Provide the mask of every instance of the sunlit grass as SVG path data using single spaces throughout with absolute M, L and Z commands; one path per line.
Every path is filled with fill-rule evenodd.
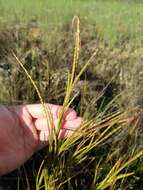
M 43 188 L 46 190 L 52 190 L 63 189 L 68 183 L 68 190 L 72 189 L 72 184 L 76 183 L 76 178 L 79 174 L 84 173 L 84 169 L 87 169 L 90 164 L 96 159 L 93 155 L 90 159 L 91 152 L 104 145 L 105 142 L 114 136 L 118 135 L 123 130 L 129 127 L 129 131 L 133 131 L 139 127 L 140 110 L 136 109 L 127 110 L 123 112 L 119 110 L 109 116 L 107 116 L 103 119 L 104 114 L 102 117 L 93 118 L 89 120 L 84 119 L 84 120 L 80 127 L 68 138 L 62 141 L 58 140 L 59 133 L 62 125 L 62 121 L 65 113 L 73 101 L 77 97 L 72 95 L 72 91 L 79 81 L 80 77 L 87 68 L 91 62 L 93 58 L 97 55 L 98 51 L 96 50 L 78 73 L 76 71 L 78 67 L 80 48 L 80 25 L 78 17 L 74 17 L 73 22 L 74 27 L 76 31 L 75 34 L 75 44 L 72 68 L 68 73 L 67 79 L 66 90 L 65 98 L 63 102 L 63 108 L 59 115 L 59 120 L 57 129 L 53 124 L 52 117 L 49 109 L 46 108 L 44 101 L 40 94 L 40 92 L 35 83 L 26 69 L 22 63 L 14 53 L 15 58 L 22 68 L 33 85 L 39 97 L 41 103 L 43 107 L 43 110 L 47 117 L 47 125 L 51 131 L 49 138 L 49 149 L 47 152 L 46 156 L 41 165 L 37 174 L 36 183 L 36 190 L 39 190 Z M 113 189 L 118 181 L 120 181 L 125 178 L 132 176 L 135 172 L 125 172 L 125 169 L 129 167 L 135 160 L 143 156 L 143 152 L 142 150 L 126 158 L 124 154 L 120 154 L 119 158 L 112 162 L 108 171 L 104 175 L 97 170 L 113 158 L 114 152 L 107 152 L 108 158 L 109 159 L 103 160 L 100 158 L 97 165 L 95 165 L 95 173 L 93 181 L 91 185 L 91 189 L 103 190 L 109 187 Z M 72 169 L 78 167 L 81 166 L 81 169 L 78 171 Z M 85 161 L 89 159 L 89 163 L 85 166 Z
M 111 46 L 118 45 L 122 45 L 125 39 L 130 42 L 134 46 L 140 44 L 140 38 L 142 38 L 142 33 L 143 11 L 143 3 L 136 3 L 129 1 L 113 1 L 109 0 L 105 1 L 99 0 L 83 0 L 85 1 L 77 0 L 71 0 L 67 1 L 63 0 L 57 0 L 56 2 L 51 0 L 41 0 L 43 1 L 33 0 L 29 1 L 25 0 L 21 1 L 17 0 L 7 1 L 9 0 L 0 0 L 0 15 L 1 23 L 6 22 L 7 24 L 13 22 L 13 21 L 17 22 L 21 22 L 23 24 L 29 22 L 31 19 L 31 25 L 35 26 L 35 24 L 46 30 L 52 29 L 58 33 L 61 29 L 63 25 L 70 22 L 70 21 L 75 14 L 80 16 L 83 21 L 93 24 L 95 27 L 95 36 L 99 35 L 102 40 L 106 43 Z M 98 34 L 96 33 L 98 29 Z

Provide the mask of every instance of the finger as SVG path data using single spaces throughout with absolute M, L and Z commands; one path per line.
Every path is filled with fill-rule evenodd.
M 63 129 L 65 128 L 71 130 L 69 129 L 74 130 L 75 130 L 75 128 L 79 127 L 80 123 L 81 125 L 82 118 L 80 117 L 75 118 L 77 119 L 72 120 L 64 121 L 61 127 Z M 44 131 L 48 130 L 48 126 L 47 119 L 45 118 L 42 119 L 41 117 L 39 120 L 38 118 L 35 122 L 35 126 L 37 130 L 41 130 L 41 131 L 43 130 Z M 58 120 L 59 119 L 55 119 L 54 122 L 55 127 L 57 128 Z
M 83 121 L 83 118 L 79 117 L 76 117 L 78 118 L 72 121 L 66 121 L 62 127 L 59 134 L 59 139 L 62 139 L 70 137 L 76 130 L 77 129 L 78 129 Z
M 62 126 L 64 127 L 60 130 L 59 136 L 59 139 L 62 139 L 70 137 L 75 131 L 76 133 L 76 129 L 79 128 L 79 127 L 81 124 L 83 120 L 82 118 L 78 117 L 79 118 L 75 119 L 73 123 L 71 125 L 71 122 L 69 121 L 65 123 L 66 124 Z M 39 135 L 39 140 L 40 142 L 37 148 L 37 150 L 39 150 L 47 146 L 47 145 L 49 138 L 49 134 L 48 130 L 40 130 L 42 131 L 38 131 Z M 55 121 L 55 125 L 57 122 L 58 121 Z M 74 128 L 73 126 L 74 124 Z
M 48 131 L 41 131 L 39 135 L 39 138 L 41 142 L 45 142 L 48 141 L 49 137 L 49 135 Z
M 18 118 L 20 122 L 20 124 L 18 125 L 27 127 L 25 129 L 27 132 L 29 128 L 32 133 L 30 134 L 34 135 L 34 137 L 37 141 L 38 136 L 37 135 L 37 130 L 36 130 L 34 126 L 33 128 L 33 122 L 31 116 L 28 111 L 26 107 L 27 106 L 8 106 L 7 109 L 12 113 L 13 117 L 14 118 Z
M 69 137 L 81 124 L 83 120 L 81 117 L 78 117 L 78 118 L 72 121 L 69 121 L 65 122 L 60 131 L 59 135 L 59 139 L 61 139 Z M 40 141 L 47 141 L 49 138 L 49 134 L 48 129 L 47 127 L 43 127 L 43 125 L 39 120 L 38 124 L 39 136 Z M 54 122 L 57 123 L 57 122 L 58 121 Z
M 42 104 L 35 104 L 31 105 L 26 105 L 27 108 L 29 112 L 32 116 L 32 117 L 36 119 L 37 118 L 41 118 L 45 117 L 45 115 Z M 50 109 L 53 116 L 53 118 L 57 118 L 62 109 L 62 106 L 58 105 L 50 104 L 45 104 L 47 109 L 49 108 Z M 77 116 L 76 111 L 70 108 L 66 111 L 65 115 L 65 119 L 67 120 L 71 120 L 76 118 Z
M 67 120 L 72 120 L 76 118 L 77 116 L 77 114 L 75 110 L 71 108 L 70 108 L 65 112 L 64 119 Z

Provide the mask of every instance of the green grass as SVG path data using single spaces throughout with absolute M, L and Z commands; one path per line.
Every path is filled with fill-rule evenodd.
M 78 15 L 87 22 L 93 23 L 98 30 L 103 41 L 111 46 L 118 44 L 123 43 L 122 41 L 129 41 L 132 45 L 136 45 L 140 44 L 142 38 L 143 20 L 143 3 L 129 3 L 129 1 L 116 1 L 110 0 L 104 1 L 100 0 L 68 0 L 70 1 L 62 0 L 56 0 L 56 2 L 51 0 L 40 0 L 42 1 L 34 0 L 22 0 L 24 1 L 14 0 L 9 1 L 7 0 L 0 0 L 0 14 L 1 22 L 5 20 L 10 22 L 16 19 L 22 22 L 29 22 L 30 19 L 34 19 L 38 20 L 38 24 L 43 28 L 47 30 L 52 27 L 58 32 L 65 23 L 69 23 L 74 15 Z
M 59 141 L 58 138 L 59 131 L 61 127 L 63 116 L 64 113 L 71 104 L 76 97 L 74 94 L 72 97 L 72 92 L 75 87 L 79 81 L 80 77 L 87 68 L 94 57 L 98 54 L 97 50 L 91 56 L 87 62 L 79 72 L 77 75 L 76 73 L 79 63 L 80 42 L 79 21 L 77 17 L 75 17 L 74 21 L 77 21 L 77 27 L 75 41 L 75 45 L 72 68 L 68 73 L 66 85 L 66 92 L 63 103 L 63 108 L 59 117 L 58 129 L 54 134 L 50 133 L 49 139 L 49 144 L 47 152 L 46 157 L 41 164 L 36 177 L 36 190 L 40 190 L 42 187 L 46 190 L 68 189 L 69 190 L 82 188 L 86 189 L 97 190 L 103 190 L 108 188 L 113 189 L 120 187 L 123 187 L 124 183 L 119 181 L 126 181 L 126 177 L 127 178 L 134 175 L 134 172 L 130 171 L 129 170 L 130 165 L 138 159 L 142 157 L 143 153 L 142 149 L 138 152 L 133 143 L 131 149 L 120 154 L 120 150 L 116 147 L 112 152 L 111 149 L 104 151 L 105 156 L 106 160 L 103 161 L 103 155 L 98 154 L 98 158 L 94 155 L 97 149 L 101 150 L 101 146 L 109 145 L 108 140 L 113 136 L 117 137 L 126 127 L 129 127 L 127 132 L 130 136 L 130 138 L 135 140 L 132 133 L 136 133 L 138 131 L 140 115 L 140 111 L 135 109 L 133 110 L 127 110 L 127 112 L 120 112 L 112 113 L 111 116 L 107 117 L 104 119 L 98 115 L 90 120 L 88 120 L 85 118 L 79 129 L 75 131 L 72 136 L 63 141 Z M 27 76 L 30 80 L 37 93 L 42 104 L 46 114 L 46 109 L 44 105 L 44 102 L 34 81 L 24 66 L 14 54 L 15 58 Z M 86 169 L 89 176 L 90 184 L 88 181 L 83 185 L 82 179 L 80 179 L 80 175 L 84 175 L 84 170 L 82 169 Z M 105 163 L 108 163 L 108 170 L 104 170 L 104 175 L 101 171 Z M 31 185 L 28 177 L 26 173 L 27 184 L 30 190 Z M 47 122 L 49 123 L 52 116 L 47 114 Z M 88 168 L 92 162 L 94 170 Z M 133 111 L 138 115 L 129 116 Z M 81 184 L 76 185 L 77 181 L 80 181 Z M 119 153 L 119 157 L 114 156 Z M 78 171 L 75 169 L 79 167 L 80 168 Z M 89 163 L 85 164 L 87 160 Z M 109 164 L 111 160 L 112 164 Z M 50 141 L 51 139 L 52 143 Z

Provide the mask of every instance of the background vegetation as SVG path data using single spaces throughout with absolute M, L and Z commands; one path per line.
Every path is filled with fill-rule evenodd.
M 71 22 L 74 15 L 78 15 L 80 19 L 81 44 L 80 53 L 80 60 L 77 72 L 81 70 L 94 51 L 98 49 L 98 53 L 92 60 L 90 65 L 84 74 L 82 74 L 78 83 L 74 89 L 73 94 L 78 94 L 72 105 L 82 117 L 84 114 L 87 119 L 96 118 L 102 120 L 106 116 L 116 111 L 126 111 L 130 115 L 129 110 L 137 106 L 141 109 L 143 105 L 143 92 L 142 88 L 143 74 L 142 68 L 143 64 L 143 2 L 130 0 L 119 1 L 109 0 L 105 1 L 101 0 L 57 0 L 56 2 L 51 0 L 32 0 L 28 1 L 10 0 L 0 0 L 0 103 L 7 104 L 34 103 L 39 101 L 37 94 L 32 85 L 17 63 L 11 52 L 14 51 L 34 80 L 40 90 L 42 97 L 48 102 L 62 104 L 65 96 L 65 86 L 67 79 L 67 74 L 71 67 L 73 60 L 75 27 L 73 27 Z M 100 182 L 111 169 L 117 161 L 120 155 L 124 158 L 129 158 L 142 149 L 142 121 L 140 118 L 137 123 L 128 123 L 126 128 L 114 135 L 94 150 L 89 153 L 88 158 L 94 158 L 95 160 L 87 169 L 76 176 L 70 183 L 66 183 L 61 189 L 96 189 L 96 182 L 102 190 Z M 0 179 L 0 187 L 7 189 L 35 189 L 35 176 L 41 162 L 45 154 L 45 150 L 33 156 L 35 157 L 25 165 L 26 169 L 22 169 Z M 142 182 L 141 178 L 143 171 L 143 167 L 142 157 L 128 169 L 135 172 L 133 176 L 121 181 L 115 186 L 110 187 L 110 189 L 142 189 Z M 74 171 L 76 173 L 80 168 L 85 166 L 89 160 L 87 160 L 77 167 L 70 165 L 72 169 L 69 173 Z M 100 160 L 102 160 L 98 179 L 95 180 L 94 175 Z M 60 176 L 61 184 L 65 176 L 66 170 L 62 177 Z M 134 111 L 130 114 L 134 116 L 137 111 Z M 24 176 L 28 176 L 28 182 Z M 6 182 L 10 182 L 8 186 Z

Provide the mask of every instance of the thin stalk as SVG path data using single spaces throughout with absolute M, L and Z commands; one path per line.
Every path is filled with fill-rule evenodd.
M 37 86 L 31 76 L 26 69 L 23 64 L 18 58 L 15 54 L 14 52 L 13 55 L 18 63 L 24 71 L 26 74 L 26 75 L 30 80 L 37 93 L 37 94 L 42 105 L 43 110 L 43 114 L 44 112 L 46 119 L 47 117 L 47 124 L 49 135 L 49 148 L 50 152 L 51 152 L 53 148 L 52 149 L 53 143 L 53 135 L 55 138 L 55 134 L 52 133 L 54 133 L 53 129 L 54 125 L 53 117 L 50 109 L 47 103 L 47 107 L 45 104 L 42 97 L 41 96 L 40 92 Z

